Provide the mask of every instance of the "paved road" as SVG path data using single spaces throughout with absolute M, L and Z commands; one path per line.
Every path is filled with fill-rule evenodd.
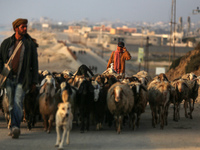
M 151 150 L 155 149 L 160 150 L 166 149 L 177 150 L 187 149 L 193 150 L 200 149 L 200 125 L 200 105 L 197 103 L 194 113 L 194 120 L 186 119 L 184 116 L 183 109 L 181 106 L 181 121 L 177 122 L 172 121 L 172 108 L 170 108 L 169 119 L 169 125 L 162 130 L 157 125 L 156 129 L 151 127 L 151 115 L 149 106 L 147 106 L 146 112 L 142 116 L 140 124 L 140 128 L 133 131 L 126 126 L 124 126 L 120 135 L 116 133 L 113 126 L 109 128 L 105 125 L 103 131 L 96 131 L 94 125 L 91 125 L 90 130 L 86 133 L 79 133 L 79 127 L 74 125 L 70 135 L 71 135 L 71 141 L 70 145 L 64 145 L 64 149 L 76 150 L 80 149 L 89 150 L 134 150 L 132 149 L 141 150 Z M 0 150 L 53 150 L 58 149 L 54 147 L 56 139 L 56 133 L 54 127 L 52 133 L 48 134 L 43 131 L 43 127 L 42 122 L 37 122 L 35 127 L 30 131 L 27 130 L 25 123 L 22 123 L 21 130 L 21 136 L 17 139 L 13 139 L 7 135 L 8 131 L 4 118 L 0 111 Z
M 94 74 L 100 73 L 100 74 L 104 72 L 105 71 L 107 66 L 107 62 L 106 61 L 102 59 L 90 50 L 86 50 L 86 53 L 82 54 L 77 53 L 77 55 L 76 55 L 78 60 L 83 64 L 84 64 L 90 68 L 92 69 L 90 70 L 92 70 Z M 96 67 L 97 69 L 95 70 L 94 68 Z

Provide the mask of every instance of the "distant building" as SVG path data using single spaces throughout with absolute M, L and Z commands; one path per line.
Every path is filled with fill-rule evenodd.
M 132 33 L 136 33 L 137 31 L 137 29 L 135 28 L 129 28 L 125 26 L 123 27 L 117 27 L 116 29 L 112 28 L 110 31 L 110 34 L 114 34 L 125 35 L 131 35 Z
M 69 32 L 79 32 L 79 31 L 81 28 L 81 26 L 69 26 L 68 28 Z
M 106 32 L 110 32 L 111 28 L 112 27 L 106 27 L 103 25 L 101 26 L 93 26 L 93 31 L 101 31 L 99 30 Z

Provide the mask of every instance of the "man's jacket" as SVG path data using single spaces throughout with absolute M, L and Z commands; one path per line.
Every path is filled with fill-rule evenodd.
M 23 88 L 26 92 L 30 87 L 31 85 L 35 83 L 35 84 L 38 83 L 38 60 L 37 49 L 37 45 L 33 40 L 27 33 L 22 40 L 25 47 L 23 61 L 19 78 L 18 82 L 22 83 Z M 15 38 L 15 34 L 12 35 L 12 36 L 4 40 L 1 45 L 0 50 L 0 73 L 2 70 L 4 65 L 9 59 L 9 48 L 13 45 L 14 45 L 16 39 Z M 8 77 L 8 78 L 12 78 L 12 70 L 11 72 Z
M 121 66 L 120 73 L 125 73 L 125 60 L 130 60 L 131 58 L 131 56 L 129 52 L 128 51 L 124 51 L 124 52 L 120 54 L 120 62 Z M 107 69 L 110 68 L 110 64 L 113 63 L 115 64 L 114 59 L 115 61 L 115 51 L 113 51 L 111 55 L 107 65 Z

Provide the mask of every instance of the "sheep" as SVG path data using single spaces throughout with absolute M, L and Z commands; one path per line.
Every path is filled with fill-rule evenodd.
M 106 81 L 107 81 L 104 75 L 97 75 L 96 77 L 94 76 L 96 78 L 91 79 L 94 81 L 98 81 L 97 82 L 102 88 L 104 86 Z
M 74 78 L 70 78 L 72 79 L 67 82 L 72 86 L 73 86 L 77 89 L 79 89 L 79 88 L 81 84 L 81 83 L 87 78 L 83 76 L 85 75 L 75 75 Z M 88 77 L 87 79 L 89 79 Z
M 158 122 L 157 117 L 157 113 L 159 113 L 160 127 L 162 129 L 164 129 L 164 124 L 168 125 L 167 124 L 167 120 L 168 110 L 170 102 L 170 90 L 171 86 L 170 86 L 169 82 L 162 82 L 155 85 L 150 88 L 149 89 L 148 94 L 150 107 L 152 112 L 152 126 L 155 128 L 156 123 Z
M 80 86 L 77 92 L 77 99 L 76 103 L 79 109 L 81 121 L 81 132 L 82 134 L 85 130 L 85 121 L 86 123 L 86 130 L 89 131 L 89 124 L 90 114 L 94 105 L 94 87 L 92 85 L 90 80 L 85 79 L 80 85 Z
M 107 105 L 110 112 L 114 115 L 116 123 L 116 128 L 118 135 L 121 131 L 121 129 L 122 121 L 124 116 L 130 114 L 131 116 L 131 112 L 134 105 L 134 95 L 132 91 L 128 85 L 127 84 L 123 84 L 119 82 L 117 82 L 111 86 L 108 91 L 107 98 Z
M 134 75 L 133 76 L 138 78 L 141 82 L 142 83 L 145 85 L 147 85 L 152 79 L 148 74 L 146 71 L 143 70 Z
M 35 124 L 36 122 L 36 115 L 38 114 L 37 110 L 38 112 L 38 103 L 37 99 L 39 94 L 39 88 L 37 85 L 35 89 L 33 92 L 28 91 L 30 92 L 26 93 L 23 101 L 24 111 L 24 116 L 27 123 L 27 126 L 30 131 L 31 129 Z
M 5 88 L 4 90 L 3 88 L 2 102 L 2 109 L 4 112 L 5 117 L 7 124 L 7 128 L 10 129 L 11 125 L 11 119 L 9 109 L 9 104 L 8 95 Z
M 192 73 L 188 73 L 181 76 L 182 79 L 191 80 L 198 78 L 197 77 L 194 73 L 190 72 Z
M 188 97 L 189 95 L 188 99 L 190 111 L 188 114 L 189 114 L 191 120 L 193 118 L 192 115 L 192 113 L 194 109 L 194 105 L 195 101 L 198 96 L 198 93 L 199 85 L 197 81 L 199 79 L 195 79 L 191 78 L 194 80 L 184 80 L 188 86 L 189 88 L 189 93 Z M 193 102 L 191 107 L 191 99 Z
M 117 72 L 112 68 L 109 68 L 102 73 L 104 75 L 108 75 L 109 74 L 117 76 Z
M 117 82 L 118 82 L 118 81 L 114 75 L 106 75 L 108 76 L 104 76 L 104 82 L 103 86 L 102 86 L 100 91 L 99 102 L 101 102 L 101 105 L 104 105 L 105 103 L 105 123 L 107 123 L 110 128 L 112 126 L 113 116 L 109 110 L 107 104 L 107 94 L 110 87 Z
M 155 87 L 157 84 L 158 84 L 162 82 L 158 79 L 154 79 L 148 84 L 147 88 L 148 90 Z
M 147 88 L 142 84 L 138 81 L 133 82 L 129 83 L 129 85 L 131 88 L 134 94 L 134 106 L 132 112 L 133 110 L 133 125 L 132 127 L 134 130 L 135 126 L 135 114 L 137 114 L 137 120 L 136 124 L 137 128 L 139 127 L 139 123 L 141 114 L 145 112 L 145 110 L 147 103 L 148 100 L 147 95 Z
M 51 75 L 47 75 L 45 79 L 44 80 L 44 84 L 43 82 L 42 86 L 40 90 L 40 94 L 41 93 L 39 97 L 39 109 L 44 121 L 44 130 L 48 132 L 46 133 L 50 133 L 52 125 L 56 111 L 57 105 L 56 107 L 55 94 L 55 80 Z M 48 124 L 49 122 L 49 128 L 48 125 Z M 48 121 L 47 123 L 47 119 Z M 47 130 L 47 126 L 48 128 Z
M 164 73 L 162 73 L 157 76 L 153 78 L 155 79 L 158 79 L 163 82 L 164 81 L 170 82 L 169 81 L 167 77 Z
M 85 77 L 90 77 L 94 76 L 93 72 L 90 70 L 91 69 L 86 66 L 87 65 L 82 64 L 78 69 L 75 75 L 83 75 Z
M 103 93 L 102 94 L 103 90 L 102 92 L 102 86 L 101 88 L 97 81 L 92 81 L 92 84 L 94 88 L 94 108 L 93 110 L 96 122 L 96 130 L 98 130 L 102 129 L 103 120 L 104 120 L 106 104 L 106 100 L 101 97 Z
M 126 77 L 120 82 L 123 83 L 127 83 L 127 84 L 131 82 L 136 81 L 141 82 L 137 77 L 133 76 L 131 77 Z
M 184 104 L 185 112 L 185 117 L 188 118 L 187 109 L 187 104 L 189 97 L 189 88 L 186 82 L 182 79 L 180 79 L 172 81 L 172 85 L 175 89 L 177 97 L 175 101 L 175 119 L 177 122 L 180 118 L 180 103 L 184 100 L 185 100 Z

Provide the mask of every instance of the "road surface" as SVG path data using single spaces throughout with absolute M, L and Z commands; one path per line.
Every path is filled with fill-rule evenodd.
M 184 117 L 183 107 L 181 107 L 181 118 L 179 122 L 172 121 L 172 107 L 170 107 L 168 120 L 169 122 L 168 126 L 165 126 L 163 131 L 157 124 L 156 128 L 152 128 L 151 123 L 151 111 L 148 105 L 145 112 L 141 117 L 140 128 L 133 131 L 127 125 L 123 127 L 121 134 L 117 134 L 115 131 L 114 126 L 110 128 L 104 124 L 104 129 L 101 131 L 96 131 L 94 125 L 90 125 L 90 131 L 84 133 L 80 133 L 79 127 L 73 124 L 73 129 L 70 134 L 70 145 L 66 145 L 64 142 L 64 149 L 75 150 L 83 149 L 84 150 L 144 150 L 155 150 L 153 149 L 162 150 L 180 150 L 184 149 L 195 150 L 200 149 L 200 104 L 196 104 L 192 120 Z M 6 127 L 6 123 L 2 112 L 0 112 L 0 150 L 53 150 L 58 149 L 54 147 L 56 139 L 56 132 L 54 126 L 52 132 L 49 134 L 43 131 L 43 125 L 41 121 L 38 121 L 35 126 L 31 131 L 28 131 L 26 127 L 26 123 L 21 123 L 21 136 L 17 139 L 13 139 L 7 135 L 8 131 Z

